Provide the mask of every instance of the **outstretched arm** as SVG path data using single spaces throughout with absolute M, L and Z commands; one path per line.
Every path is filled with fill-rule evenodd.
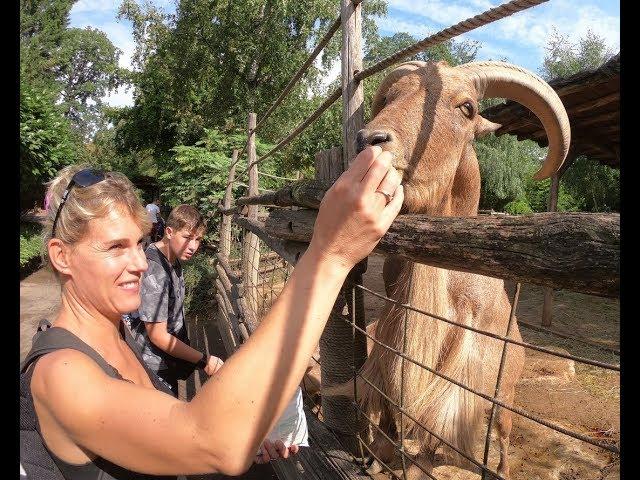
M 126 468 L 154 474 L 186 474 L 218 471 L 237 476 L 248 469 L 260 444 L 284 410 L 301 380 L 311 354 L 318 341 L 340 288 L 351 268 L 372 251 L 399 211 L 403 200 L 403 192 L 397 175 L 390 164 L 391 155 L 374 146 L 358 155 L 351 166 L 325 195 L 319 211 L 312 241 L 277 300 L 251 337 L 201 389 L 188 404 L 161 393 L 107 377 L 95 364 L 78 352 L 56 352 L 45 357 L 36 365 L 39 381 L 32 388 L 41 408 L 53 417 L 75 444 Z M 396 195 L 388 205 L 384 195 L 376 192 L 377 188 Z M 60 357 L 66 353 L 73 361 Z

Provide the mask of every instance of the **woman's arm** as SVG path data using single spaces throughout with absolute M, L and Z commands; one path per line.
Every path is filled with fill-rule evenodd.
M 200 390 L 190 403 L 185 403 L 155 391 L 109 378 L 92 362 L 79 352 L 63 351 L 48 355 L 37 364 L 32 389 L 38 405 L 38 415 L 43 408 L 77 445 L 129 469 L 156 474 L 186 474 L 218 471 L 237 476 L 248 469 L 260 444 L 284 409 L 300 381 L 346 275 L 355 264 L 370 253 L 400 210 L 404 194 L 397 175 L 390 165 L 390 155 L 375 147 L 364 151 L 326 194 L 319 211 L 313 238 L 307 251 L 301 258 L 276 302 L 249 339 Z M 374 191 L 384 186 L 384 191 L 395 192 L 395 198 L 387 206 L 384 196 Z

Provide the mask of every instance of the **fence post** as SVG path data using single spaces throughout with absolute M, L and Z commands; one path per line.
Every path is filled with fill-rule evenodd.
M 224 257 L 228 259 L 230 255 L 231 239 L 231 215 L 223 215 L 220 230 L 220 234 L 219 251 Z M 238 150 L 234 148 L 232 155 L 232 161 L 227 181 L 227 185 L 224 198 L 223 205 L 224 209 L 229 209 L 231 207 L 232 187 L 232 182 L 234 181 L 237 157 L 238 157 Z
M 242 258 L 242 270 L 244 290 L 248 308 L 253 312 L 254 316 L 258 315 L 257 287 L 258 274 L 260 258 L 258 237 L 253 233 L 246 231 L 244 236 Z M 255 139 L 256 113 L 250 112 L 248 120 L 248 136 L 249 136 L 247 149 L 248 157 L 248 166 L 256 161 L 256 152 Z M 250 167 L 249 174 L 249 196 L 254 196 L 259 194 L 258 187 L 258 168 L 256 163 Z M 248 205 L 247 218 L 257 220 L 259 205 Z
M 544 295 L 542 319 L 542 326 L 548 327 L 551 326 L 552 320 L 553 293 L 553 289 L 549 287 L 543 287 Z M 551 182 L 550 193 L 548 208 L 549 212 L 557 212 L 557 203 L 559 187 L 559 174 L 557 173 L 552 176 Z
M 352 379 L 354 374 L 353 369 L 358 371 L 367 358 L 366 339 L 363 335 L 353 335 L 354 329 L 344 320 L 349 319 L 364 330 L 366 326 L 364 315 L 364 305 L 361 291 L 353 286 L 362 283 L 362 274 L 366 269 L 366 259 L 352 270 L 340 293 L 334 306 L 320 341 L 321 379 L 323 385 L 332 385 L 346 382 Z M 342 44 L 341 60 L 342 66 L 343 136 L 342 151 L 330 150 L 324 162 L 317 158 L 317 176 L 329 176 L 321 180 L 333 183 L 337 174 L 347 169 L 356 152 L 355 140 L 357 132 L 364 127 L 363 94 L 362 84 L 353 80 L 354 75 L 362 69 L 361 36 L 361 6 L 350 0 L 341 0 Z M 357 438 L 363 436 L 366 442 L 367 421 L 359 415 L 349 399 L 342 397 L 330 397 L 322 396 L 322 408 L 325 424 L 336 433 L 344 447 L 357 457 L 364 456 Z M 336 168 L 338 162 L 342 163 L 342 168 Z
M 231 292 L 222 291 L 218 291 L 216 297 L 218 308 L 218 329 L 226 350 L 229 355 L 233 353 L 237 347 L 237 344 L 233 330 L 231 315 L 235 314 L 228 309 L 224 299 L 231 296 Z M 231 241 L 231 215 L 223 215 L 220 227 L 220 231 L 219 252 L 223 259 L 228 263 L 230 255 Z M 223 203 L 223 208 L 230 208 L 232 197 L 232 185 L 235 175 L 236 162 L 238 155 L 238 151 L 234 149 L 232 156 L 232 162 L 229 173 Z M 217 290 L 224 289 L 223 281 L 216 281 L 216 286 Z

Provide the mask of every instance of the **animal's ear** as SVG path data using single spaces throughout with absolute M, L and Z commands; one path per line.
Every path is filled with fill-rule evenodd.
M 488 120 L 478 115 L 478 120 L 476 124 L 475 133 L 475 138 L 480 138 L 490 133 L 494 132 L 502 126 L 501 124 L 495 123 Z

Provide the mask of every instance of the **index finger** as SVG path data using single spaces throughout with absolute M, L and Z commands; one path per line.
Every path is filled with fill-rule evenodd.
M 350 166 L 343 174 L 343 178 L 352 180 L 358 182 L 360 182 L 377 156 L 383 152 L 380 146 L 369 146 L 360 152 L 354 159 Z

